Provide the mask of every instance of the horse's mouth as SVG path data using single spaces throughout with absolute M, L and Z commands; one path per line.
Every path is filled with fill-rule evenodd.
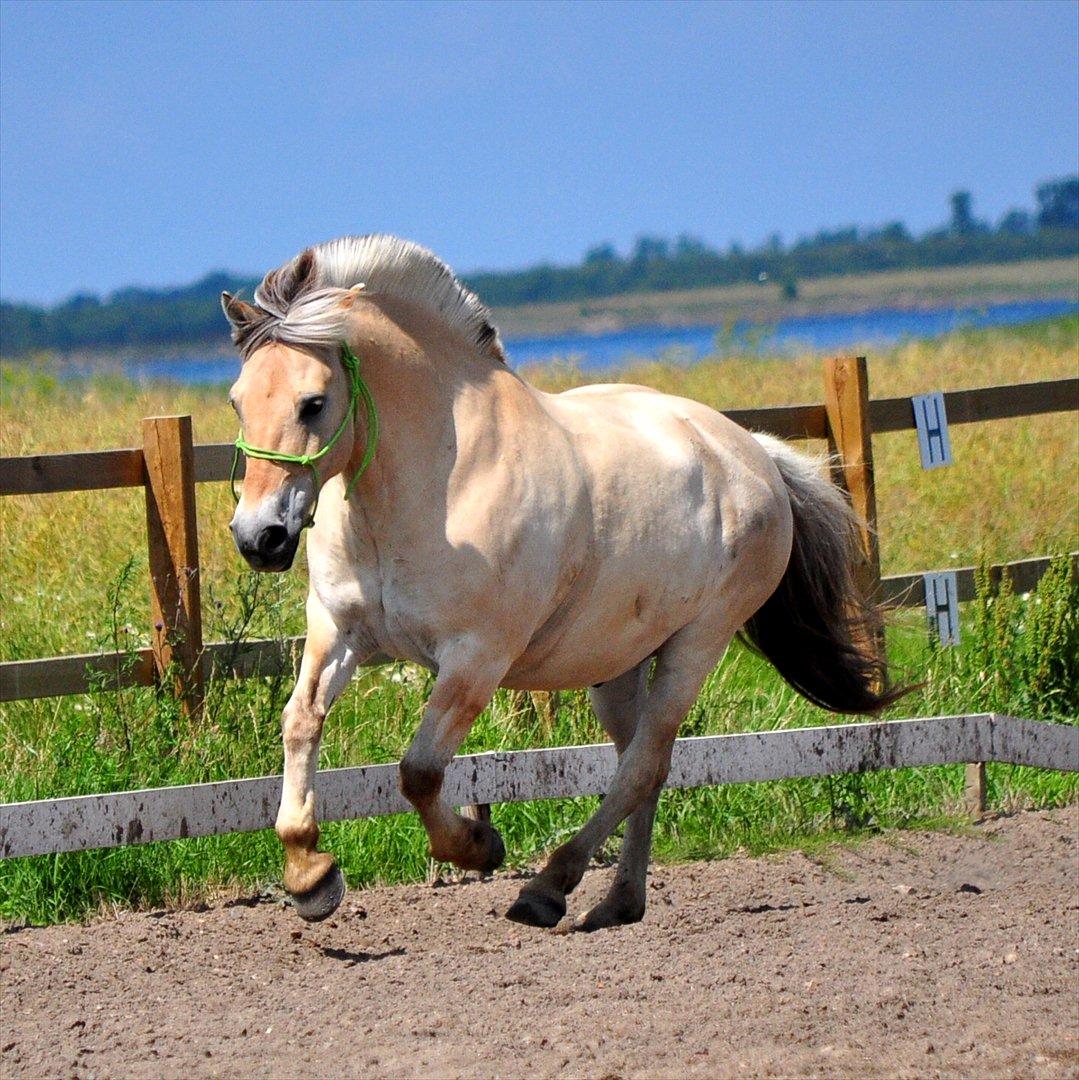
M 243 556 L 252 569 L 259 572 L 274 573 L 280 573 L 288 571 L 294 562 L 296 548 L 294 545 L 286 557 L 272 560 L 265 559 L 259 556 Z

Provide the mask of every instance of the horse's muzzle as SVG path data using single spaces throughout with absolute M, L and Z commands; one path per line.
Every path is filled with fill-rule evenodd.
M 249 532 L 241 527 L 234 521 L 231 526 L 235 544 L 239 552 L 253 569 L 264 572 L 283 572 L 291 568 L 299 542 L 299 531 L 294 536 L 283 524 L 268 525 Z

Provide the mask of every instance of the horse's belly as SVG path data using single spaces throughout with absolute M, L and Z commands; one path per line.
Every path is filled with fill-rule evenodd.
M 714 598 L 722 567 L 715 563 L 705 572 L 654 578 L 634 584 L 626 575 L 609 566 L 579 603 L 570 607 L 557 627 L 542 629 L 509 670 L 503 685 L 517 689 L 563 689 L 590 686 L 617 677 L 657 650 L 675 632 L 698 617 Z

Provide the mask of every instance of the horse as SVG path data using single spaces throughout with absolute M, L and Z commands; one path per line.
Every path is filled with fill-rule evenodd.
M 876 642 L 881 613 L 859 585 L 859 521 L 816 461 L 765 435 L 750 433 L 705 405 L 635 385 L 592 385 L 556 394 L 541 392 L 510 367 L 489 309 L 430 250 L 395 237 L 369 234 L 315 245 L 266 275 L 249 303 L 224 292 L 220 300 L 243 364 L 229 397 L 242 425 L 236 451 L 248 457 L 231 529 L 238 551 L 256 571 L 286 572 L 308 525 L 307 635 L 297 681 L 281 717 L 285 773 L 275 828 L 285 854 L 284 883 L 300 916 L 311 922 L 329 917 L 343 898 L 344 880 L 331 854 L 319 849 L 314 784 L 323 721 L 358 665 L 378 655 L 422 665 L 436 675 L 417 730 L 399 766 L 399 788 L 421 817 L 434 859 L 488 874 L 503 862 L 505 845 L 489 822 L 464 818 L 440 796 L 444 770 L 495 690 L 587 689 L 596 715 L 617 749 L 617 771 L 596 813 L 520 890 L 506 917 L 538 928 L 558 925 L 594 851 L 625 821 L 620 856 L 610 890 L 575 926 L 587 931 L 636 922 L 644 916 L 653 821 L 678 728 L 736 633 L 765 656 L 794 688 L 816 704 L 840 712 L 877 712 L 897 698 Z

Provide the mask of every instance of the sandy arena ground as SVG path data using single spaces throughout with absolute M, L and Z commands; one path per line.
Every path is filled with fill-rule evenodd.
M 1 1074 L 5 1077 L 561 1076 L 602 1078 L 709 1076 L 1079 1076 L 1079 808 L 993 819 L 964 835 L 899 833 L 811 858 L 801 854 L 657 868 L 650 880 L 650 910 L 641 925 L 589 935 L 529 930 L 501 918 L 521 881 L 510 875 L 463 885 L 388 888 L 349 893 L 334 920 L 312 928 L 276 902 L 220 904 L 207 910 L 130 914 L 85 925 L 11 931 L 2 936 Z M 594 870 L 571 900 L 576 912 L 600 896 L 611 870 Z

